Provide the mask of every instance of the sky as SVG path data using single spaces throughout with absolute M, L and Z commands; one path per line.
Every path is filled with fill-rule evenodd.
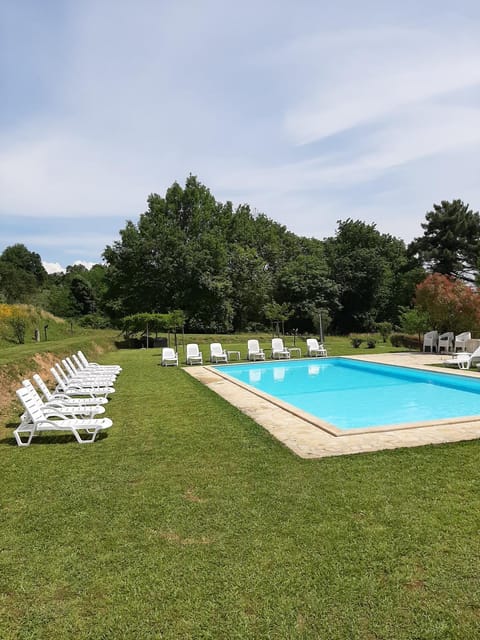
M 460 198 L 476 212 L 480 207 L 480 4 L 477 0 L 436 1 L 304 0 L 164 0 L 1 0 L 0 13 L 0 251 L 17 242 L 40 254 L 49 271 L 72 264 L 101 262 L 103 249 L 117 240 L 127 220 L 138 221 L 150 193 L 163 194 L 175 180 L 183 185 L 189 173 L 197 176 L 220 202 L 246 203 L 299 235 L 320 238 L 335 236 L 338 220 L 354 219 L 376 224 L 378 230 L 408 241 L 423 234 L 421 225 L 434 203 Z

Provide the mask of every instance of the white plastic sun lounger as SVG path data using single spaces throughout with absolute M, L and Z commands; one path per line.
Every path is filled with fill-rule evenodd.
M 64 404 L 58 399 L 53 399 L 49 401 L 43 401 L 31 382 L 27 379 L 22 382 L 24 388 L 26 388 L 30 393 L 32 398 L 43 410 L 46 415 L 51 416 L 55 416 L 59 412 L 68 417 L 93 417 L 105 413 L 105 409 L 103 406 L 90 404 L 90 405 L 83 404 L 71 405 Z
M 210 343 L 210 361 L 213 363 L 223 362 L 228 363 L 228 357 L 226 351 L 224 351 L 220 343 Z
M 59 400 L 67 406 L 71 406 L 73 407 L 81 405 L 102 405 L 108 403 L 108 399 L 104 397 L 92 397 L 88 396 L 78 397 L 73 397 L 65 393 L 59 392 L 51 392 L 39 374 L 34 374 L 33 378 L 39 389 L 43 395 L 45 401 Z
M 193 343 L 187 344 L 186 355 L 186 361 L 187 365 L 203 364 L 203 355 L 199 349 L 198 344 Z
M 115 392 L 114 388 L 110 386 L 104 386 L 81 383 L 77 381 L 70 381 L 65 377 L 61 376 L 56 368 L 52 367 L 50 370 L 57 383 L 56 392 L 60 391 L 69 395 L 82 396 L 106 396 Z
M 258 360 L 265 360 L 265 353 L 261 348 L 257 339 L 251 339 L 247 341 L 247 359 L 255 361 Z
M 68 418 L 60 413 L 56 418 L 47 417 L 41 407 L 36 403 L 28 389 L 23 388 L 16 391 L 18 397 L 25 409 L 25 413 L 20 424 L 14 431 L 14 436 L 18 446 L 26 446 L 30 445 L 32 438 L 42 432 L 71 432 L 79 443 L 93 443 L 98 433 L 112 426 L 112 421 L 108 418 L 99 419 L 95 418 L 84 419 Z M 26 440 L 22 438 L 26 436 Z
M 271 343 L 272 345 L 272 353 L 271 355 L 272 359 L 289 359 L 291 354 L 289 350 L 284 347 L 283 339 L 279 338 L 273 338 Z
M 470 369 L 474 365 L 480 362 L 480 346 L 472 353 L 459 352 L 455 354 L 449 359 L 443 361 L 443 364 L 447 366 L 456 366 L 461 369 Z
M 324 344 L 320 344 L 316 338 L 309 338 L 306 340 L 307 348 L 307 356 L 318 357 L 324 357 L 328 356 L 326 348 L 322 345 Z
M 111 372 L 119 373 L 122 371 L 122 367 L 119 365 L 107 365 L 99 364 L 95 362 L 89 361 L 80 349 L 77 353 L 79 359 L 86 369 L 93 370 L 97 370 L 100 372 L 104 371 L 108 373 Z
M 92 380 L 96 382 L 101 381 L 106 384 L 114 384 L 116 377 L 114 374 L 107 374 L 93 373 L 86 371 L 82 370 L 78 370 L 69 357 L 62 359 L 62 364 L 67 375 L 67 377 L 74 379 L 76 378 L 84 380 Z
M 173 348 L 167 347 L 162 348 L 162 353 L 161 366 L 178 366 L 178 354 Z
M 72 372 L 65 360 L 62 360 L 62 364 L 56 362 L 55 367 L 61 377 L 67 382 L 78 382 L 86 386 L 88 385 L 93 386 L 113 386 L 113 381 L 111 378 L 99 377 L 88 375 L 79 375 Z

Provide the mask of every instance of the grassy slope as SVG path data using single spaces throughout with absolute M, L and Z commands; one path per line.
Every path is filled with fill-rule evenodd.
M 0 559 L 0 636 L 2 640 L 40 638 L 124 639 L 163 638 L 279 638 L 346 639 L 477 638 L 480 607 L 478 516 L 480 505 L 480 451 L 478 442 L 400 450 L 317 461 L 299 460 L 266 432 L 179 369 L 158 367 L 159 350 L 118 351 L 107 358 L 125 366 L 107 413 L 115 422 L 107 437 L 83 448 L 67 437 L 43 438 L 26 450 L 12 446 L 11 433 L 2 439 L 2 541 Z

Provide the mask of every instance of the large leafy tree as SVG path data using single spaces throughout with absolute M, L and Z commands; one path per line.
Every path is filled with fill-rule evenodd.
M 9 303 L 22 302 L 32 302 L 41 289 L 47 279 L 48 275 L 44 268 L 40 257 L 37 253 L 29 251 L 23 244 L 16 244 L 6 248 L 0 256 L 0 298 Z
M 417 255 L 430 271 L 454 277 L 467 282 L 474 282 L 478 276 L 480 248 L 480 216 L 478 212 L 473 212 L 468 204 L 464 204 L 462 200 L 456 199 L 451 202 L 442 200 L 440 204 L 433 204 L 433 210 L 426 213 L 426 222 L 421 224 L 425 235 L 414 240 L 409 247 L 410 254 Z
M 297 250 L 279 271 L 276 281 L 275 299 L 282 303 L 288 303 L 292 311 L 292 316 L 288 322 L 288 326 L 297 328 L 301 331 L 311 331 L 314 327 L 314 321 L 317 317 L 320 309 L 330 313 L 339 309 L 339 287 L 330 276 L 329 266 L 325 257 L 323 244 L 320 240 L 302 238 L 298 240 Z
M 0 256 L 0 260 L 5 263 L 7 263 L 20 270 L 33 276 L 40 287 L 47 279 L 47 273 L 42 263 L 40 255 L 34 252 L 29 251 L 25 245 L 21 244 L 16 244 L 6 248 Z
M 231 206 L 217 203 L 207 188 L 199 183 L 194 176 L 189 176 L 183 189 L 175 182 L 167 191 L 165 197 L 153 193 L 148 199 L 148 209 L 135 225 L 131 220 L 120 233 L 120 240 L 105 249 L 104 256 L 107 262 L 106 282 L 108 287 L 106 296 L 110 310 L 121 316 L 141 312 L 166 312 L 174 308 L 184 309 L 193 330 L 228 330 L 231 326 L 231 307 L 229 303 L 228 258 L 224 237 L 231 219 Z
M 341 333 L 372 329 L 376 321 L 396 321 L 397 308 L 399 304 L 409 304 L 413 296 L 415 283 L 419 278 L 417 265 L 408 259 L 406 247 L 402 241 L 387 234 L 380 234 L 375 225 L 349 219 L 339 222 L 336 237 L 326 240 L 326 253 L 332 278 L 339 288 L 340 308 L 332 315 L 333 326 Z

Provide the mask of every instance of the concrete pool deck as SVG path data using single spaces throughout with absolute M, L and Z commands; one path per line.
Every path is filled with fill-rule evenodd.
M 220 375 L 213 367 L 205 366 L 185 367 L 184 370 L 251 418 L 300 457 L 310 459 L 390 449 L 464 441 L 480 438 L 480 406 L 478 419 L 461 422 L 450 421 L 427 426 L 401 425 L 403 427 L 358 433 L 350 432 L 339 436 L 329 432 L 305 418 L 297 411 L 293 412 L 246 388 Z M 452 375 L 460 375 L 480 378 L 479 372 L 450 368 L 440 369 L 435 366 L 445 360 L 449 356 L 426 353 L 395 353 L 393 354 L 376 354 L 347 357 L 364 361 L 395 365 L 436 372 L 447 371 Z

